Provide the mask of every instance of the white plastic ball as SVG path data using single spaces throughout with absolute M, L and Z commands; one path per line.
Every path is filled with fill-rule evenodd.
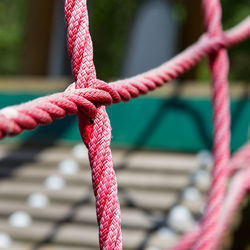
M 79 170 L 79 165 L 75 160 L 71 159 L 67 159 L 62 161 L 61 161 L 58 166 L 58 170 L 61 171 L 59 172 L 65 175 L 72 175 L 76 174 Z
M 200 169 L 196 171 L 193 176 L 193 182 L 196 188 L 197 187 L 200 191 L 205 192 L 209 189 L 211 181 L 211 176 L 209 172 L 203 169 Z
M 88 159 L 88 151 L 85 145 L 83 144 L 77 144 L 77 145 L 73 147 L 72 152 L 74 156 L 78 159 Z
M 190 231 L 193 227 L 195 223 L 193 218 L 189 210 L 183 206 L 179 205 L 177 205 L 171 209 L 170 213 L 169 213 L 167 221 L 170 227 L 178 232 L 183 233 Z
M 206 150 L 202 150 L 204 151 L 200 151 L 197 155 L 197 159 L 199 163 L 200 166 L 205 167 L 209 170 L 212 168 L 213 162 L 213 156 L 210 151 Z
M 205 212 L 206 206 L 205 202 L 204 204 L 202 204 L 201 208 L 200 206 L 200 211 L 199 211 L 201 215 L 202 213 L 202 216 Z
M 199 199 L 200 199 L 201 196 L 199 191 L 195 188 L 193 187 L 189 187 L 185 189 L 184 190 L 182 195 L 183 199 L 191 201 L 195 201 Z
M 157 232 L 158 235 L 160 239 L 165 240 L 169 242 L 175 241 L 176 239 L 176 234 L 170 229 L 166 227 L 162 227 L 164 228 L 160 228 Z
M 182 194 L 182 205 L 183 205 L 189 209 L 193 212 L 195 213 L 199 213 L 202 206 L 202 202 L 203 202 L 201 194 L 197 189 L 193 187 L 189 187 L 184 190 Z
M 48 177 L 47 177 L 44 183 L 47 188 L 51 190 L 60 190 L 64 188 L 65 184 L 65 183 L 64 179 L 58 176 L 50 176 Z
M 49 204 L 49 200 L 47 196 L 43 194 L 39 193 L 34 193 L 29 196 L 27 201 L 30 207 L 39 208 L 44 208 Z
M 8 249 L 10 248 L 12 244 L 12 240 L 10 236 L 5 233 L 0 232 L 0 249 Z
M 30 215 L 22 211 L 20 211 L 13 213 L 9 218 L 9 222 L 13 227 L 17 227 L 24 228 L 30 226 L 30 225 L 32 221 L 31 217 L 30 216 Z

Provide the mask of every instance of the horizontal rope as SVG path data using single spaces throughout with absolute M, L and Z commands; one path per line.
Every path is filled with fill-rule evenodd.
M 64 92 L 59 93 L 48 96 L 38 98 L 26 103 L 20 105 L 12 106 L 0 110 L 0 139 L 6 136 L 15 136 L 19 134 L 24 130 L 30 130 L 34 129 L 40 124 L 45 125 L 49 124 L 55 119 L 59 119 L 64 118 L 67 114 L 71 115 L 75 114 L 80 110 L 86 114 L 89 118 L 94 118 L 97 112 L 97 108 L 101 105 L 108 106 L 113 103 L 125 102 L 151 91 L 176 78 L 196 65 L 203 57 L 224 47 L 228 48 L 246 39 L 250 36 L 250 15 L 238 25 L 224 33 L 218 38 L 210 38 L 205 34 L 195 43 L 169 61 L 158 67 L 145 73 L 126 79 L 113 82 L 107 84 L 102 81 L 97 80 L 94 87 L 79 89 L 74 89 L 74 84 Z

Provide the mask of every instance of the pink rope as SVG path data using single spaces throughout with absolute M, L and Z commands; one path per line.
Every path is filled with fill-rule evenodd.
M 250 142 L 248 142 L 237 151 L 231 161 L 230 160 L 229 170 L 228 174 L 231 175 L 239 168 L 245 167 L 247 160 L 250 159 Z
M 226 198 L 223 205 L 223 211 L 222 215 L 219 220 L 217 234 L 217 240 L 213 247 L 216 248 L 221 241 L 226 232 L 229 225 L 237 209 L 241 203 L 245 195 L 250 188 L 250 167 L 248 161 L 248 166 L 237 173 L 232 179 L 230 187 Z M 198 239 L 201 229 L 201 228 L 198 224 L 192 231 L 183 236 L 176 246 L 171 249 L 174 250 L 181 250 L 190 249 L 194 243 Z
M 250 143 L 247 143 L 234 154 L 230 161 L 228 175 L 229 177 L 234 174 L 236 170 L 244 166 L 242 170 L 234 176 L 232 178 L 230 189 L 228 190 L 226 199 L 224 201 L 223 208 L 223 215 L 219 219 L 218 228 L 218 232 L 217 236 L 219 242 L 223 237 L 223 228 L 225 229 L 229 224 L 234 213 L 242 200 L 245 193 L 250 187 Z M 171 250 L 181 250 L 190 249 L 194 244 L 197 240 L 200 234 L 201 229 L 200 225 L 198 225 L 181 238 L 177 244 Z M 241 181 L 238 180 L 241 179 Z
M 80 132 L 84 142 L 87 146 L 89 150 L 89 158 L 92 171 L 92 180 L 93 188 L 96 199 L 96 207 L 97 219 L 99 227 L 99 244 L 101 249 L 122 249 L 122 240 L 120 216 L 120 207 L 117 194 L 117 185 L 116 176 L 113 167 L 112 155 L 110 150 L 111 132 L 110 122 L 104 106 L 96 108 L 95 112 L 95 119 L 92 125 L 90 118 L 81 110 L 78 111 L 79 124 Z M 85 88 L 103 86 L 96 79 L 96 74 L 93 59 L 93 52 L 91 39 L 88 24 L 87 1 L 77 0 L 69 0 L 65 2 L 65 17 L 68 30 L 68 49 L 72 64 L 72 70 L 75 83 L 67 91 L 72 91 L 73 87 L 77 88 Z
M 246 167 L 238 172 L 233 176 L 229 190 L 223 206 L 223 212 L 221 216 L 219 225 L 218 226 L 217 239 L 214 245 L 215 249 L 217 248 L 219 244 L 222 240 L 233 217 L 237 209 L 238 208 L 250 187 L 250 162 L 248 159 L 247 167 Z
M 227 78 L 228 74 L 229 62 L 226 50 L 222 48 L 209 56 L 213 87 L 213 107 L 214 111 L 213 115 L 214 133 L 213 137 L 214 145 L 213 153 L 214 157 L 214 165 L 212 173 L 212 180 L 205 214 L 202 220 L 200 234 L 194 248 L 196 250 L 211 250 L 215 248 L 217 242 L 218 232 L 217 232 L 219 220 L 222 210 L 222 206 L 226 188 L 227 170 L 230 154 L 230 115 L 229 104 L 228 83 Z M 221 21 L 221 8 L 219 0 L 205 0 L 203 3 L 205 26 L 208 33 L 211 37 L 221 36 L 222 32 Z
M 191 231 L 187 233 L 183 236 L 180 239 L 177 243 L 172 249 L 173 250 L 184 250 L 191 249 L 194 243 L 197 239 L 199 235 L 201 230 L 200 225 L 196 225 Z
M 122 240 L 120 222 L 120 209 L 117 194 L 117 185 L 110 148 L 111 132 L 110 122 L 104 106 L 130 100 L 155 89 L 177 77 L 194 66 L 205 56 L 209 54 L 213 83 L 214 125 L 214 157 L 215 165 L 213 171 L 213 177 L 206 212 L 201 224 L 185 237 L 175 249 L 186 249 L 191 247 L 196 240 L 195 249 L 215 249 L 223 235 L 224 229 L 242 198 L 246 189 L 245 183 L 249 183 L 249 168 L 242 169 L 228 195 L 232 194 L 239 198 L 234 201 L 227 197 L 226 204 L 230 207 L 221 223 L 220 219 L 225 191 L 225 184 L 227 176 L 233 174 L 237 168 L 250 158 L 250 144 L 245 145 L 233 158 L 227 171 L 226 167 L 229 159 L 230 122 L 227 83 L 228 60 L 225 48 L 230 47 L 250 37 L 250 17 L 246 18 L 243 22 L 223 34 L 220 21 L 221 17 L 221 8 L 218 0 L 204 0 L 205 24 L 208 31 L 198 41 L 168 62 L 152 70 L 128 79 L 121 80 L 107 84 L 97 79 L 93 59 L 93 50 L 88 21 L 87 0 L 65 0 L 65 17 L 68 34 L 68 49 L 72 64 L 72 71 L 75 82 L 67 88 L 65 92 L 39 98 L 24 104 L 13 106 L 0 110 L 0 139 L 7 135 L 14 136 L 19 134 L 24 130 L 32 130 L 40 124 L 49 124 L 55 119 L 60 119 L 69 114 L 77 114 L 79 119 L 79 127 L 82 138 L 89 150 L 89 158 L 92 171 L 92 180 L 96 203 L 97 219 L 99 227 L 99 240 L 101 249 L 122 249 Z M 240 185 L 239 180 L 243 180 L 244 184 Z M 94 118 L 93 125 L 90 118 Z

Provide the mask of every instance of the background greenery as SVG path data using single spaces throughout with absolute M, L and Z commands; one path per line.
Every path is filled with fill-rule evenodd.
M 249 83 L 250 79 L 250 41 L 249 39 L 233 48 L 228 51 L 230 59 L 230 65 L 229 80 L 232 82 L 236 82 L 241 81 Z M 222 0 L 223 14 L 223 28 L 228 29 L 232 27 L 241 21 L 250 14 L 250 0 Z M 207 60 L 203 60 L 199 66 L 197 78 L 201 80 L 205 80 L 209 79 L 209 72 L 207 62 Z
M 1 0 L 0 3 L 0 75 L 6 75 L 17 74 L 21 61 L 22 51 L 26 26 L 28 10 L 28 4 L 27 0 Z
M 93 37 L 95 56 L 95 62 L 99 77 L 103 79 L 118 78 L 122 60 L 124 55 L 130 29 L 137 10 L 143 0 L 91 0 L 90 5 L 91 13 L 90 17 L 91 21 L 91 30 Z M 29 12 L 29 1 L 25 0 L 0 0 L 0 75 L 18 75 L 21 62 L 27 28 L 27 23 Z M 229 51 L 231 62 L 230 79 L 233 81 L 250 81 L 250 56 L 249 54 L 250 42 L 249 40 Z M 231 27 L 240 21 L 250 13 L 250 0 L 222 0 L 223 8 L 223 23 L 225 29 Z M 174 0 L 174 14 L 179 22 L 185 22 L 186 17 L 185 12 L 185 0 Z M 209 80 L 209 74 L 206 59 L 198 66 L 197 80 Z

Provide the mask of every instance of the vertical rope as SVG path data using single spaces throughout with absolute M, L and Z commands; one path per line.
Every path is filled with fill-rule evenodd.
M 99 229 L 99 239 L 100 249 L 122 249 L 122 240 L 120 220 L 120 208 L 117 193 L 117 183 L 115 173 L 113 167 L 112 156 L 110 148 L 111 134 L 111 128 L 109 119 L 104 106 L 98 108 L 97 115 L 92 125 L 90 119 L 86 117 L 84 113 L 80 111 L 78 114 L 80 132 L 84 142 L 89 150 L 89 156 L 92 173 L 92 180 L 93 188 L 96 199 L 96 206 L 97 218 Z M 86 0 L 65 0 L 65 18 L 67 26 L 68 36 L 68 49 L 72 64 L 72 71 L 75 82 L 75 88 L 81 88 L 95 86 L 96 80 L 96 74 L 93 59 L 93 50 L 91 38 L 89 31 L 89 26 Z
M 92 42 L 89 31 L 89 23 L 88 18 L 87 5 L 86 0 L 65 0 L 65 18 L 67 27 L 68 37 L 68 50 L 71 61 L 72 67 L 72 72 L 74 80 L 77 88 L 92 86 L 96 78 L 96 74 L 94 65 L 93 60 L 93 49 Z
M 229 64 L 227 53 L 225 49 L 221 49 L 216 53 L 209 55 L 210 63 L 210 68 L 212 75 L 213 99 L 213 115 L 214 131 L 213 136 L 214 144 L 213 148 L 214 158 L 214 165 L 212 175 L 212 181 L 208 199 L 208 203 L 206 209 L 205 214 L 202 221 L 200 237 L 195 245 L 194 249 L 208 250 L 213 249 L 217 244 L 217 234 L 219 219 L 221 215 L 222 207 L 224 198 L 228 164 L 230 155 L 230 115 L 229 106 L 228 83 L 227 79 Z M 221 8 L 219 0 L 205 0 L 203 3 L 203 8 L 205 17 L 205 26 L 208 33 L 211 37 L 222 36 L 221 13 Z
M 117 197 L 117 185 L 115 173 L 113 167 L 112 157 L 110 148 L 111 132 L 110 122 L 104 106 L 100 107 L 93 128 L 92 135 L 89 144 L 89 151 L 90 161 L 92 168 L 92 176 L 94 192 L 96 197 L 96 204 L 97 216 L 100 233 L 100 245 L 101 249 L 116 249 L 114 250 L 122 249 L 122 241 L 120 223 L 120 209 Z

